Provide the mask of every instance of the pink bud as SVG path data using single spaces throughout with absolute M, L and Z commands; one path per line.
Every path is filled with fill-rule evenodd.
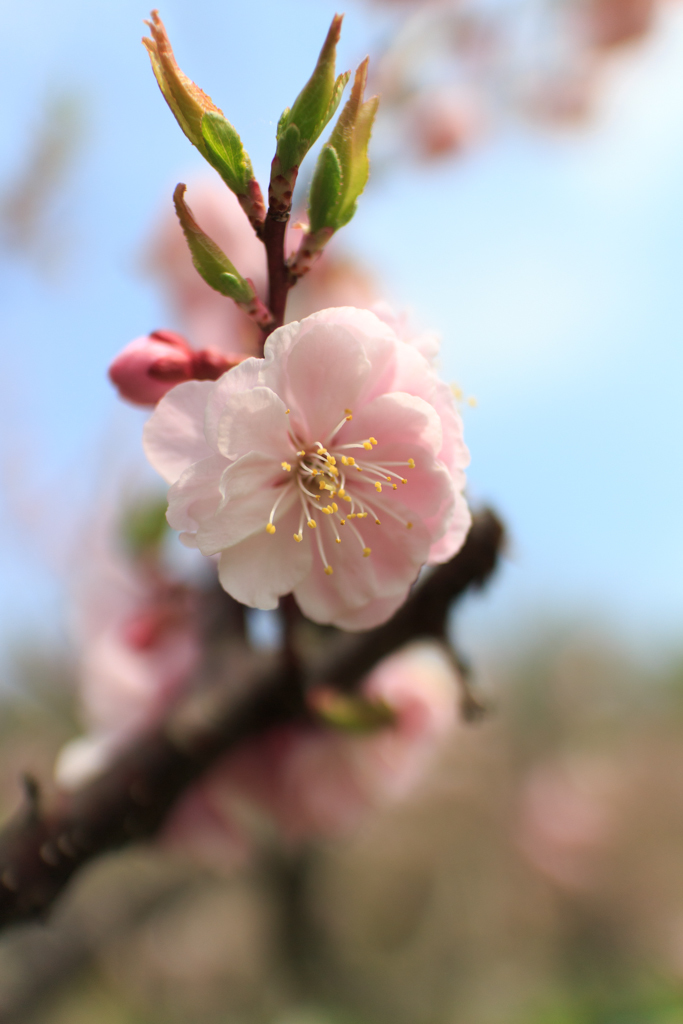
M 156 331 L 149 335 L 138 338 L 128 344 L 116 358 L 109 368 L 109 377 L 123 398 L 137 405 L 155 405 L 175 384 L 192 378 L 193 353 L 188 343 L 178 335 L 168 331 Z

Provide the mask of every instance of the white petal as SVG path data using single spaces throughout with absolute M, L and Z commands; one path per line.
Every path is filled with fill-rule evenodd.
M 256 387 L 250 391 L 237 393 L 232 395 L 218 423 L 217 441 L 220 452 L 230 459 L 237 459 L 251 451 L 257 451 L 270 455 L 280 463 L 294 455 L 295 450 L 288 435 L 289 421 L 285 404 L 273 391 L 265 387 Z
M 145 426 L 143 436 L 143 447 L 148 460 L 167 482 L 174 483 L 189 466 L 214 454 L 204 435 L 204 418 L 207 401 L 215 385 L 212 381 L 189 381 L 180 384 L 171 390 L 161 401 Z
M 271 610 L 277 607 L 279 597 L 290 592 L 309 573 L 312 560 L 311 545 L 304 542 L 297 543 L 292 536 L 298 529 L 298 507 L 294 506 L 278 521 L 276 533 L 271 535 L 262 530 L 222 553 L 219 564 L 219 579 L 223 588 L 237 600 L 246 605 L 264 610 Z
M 260 383 L 264 360 L 252 357 L 243 361 L 224 374 L 214 385 L 206 407 L 204 422 L 205 435 L 208 443 L 218 449 L 217 436 L 218 424 L 233 395 L 245 391 L 249 391 Z
M 283 473 L 278 463 L 272 458 L 255 451 L 228 465 L 219 484 L 223 497 L 214 513 L 202 519 L 197 530 L 197 544 L 204 555 L 212 555 L 242 541 L 252 533 L 267 535 L 265 529 L 275 502 L 281 498 L 276 511 L 275 522 L 298 500 L 295 481 Z
M 167 518 L 172 528 L 181 531 L 195 532 L 199 522 L 214 514 L 222 500 L 222 496 L 219 485 L 224 471 L 229 464 L 222 455 L 213 455 L 194 464 L 187 469 L 170 489 L 168 497 L 169 503 Z

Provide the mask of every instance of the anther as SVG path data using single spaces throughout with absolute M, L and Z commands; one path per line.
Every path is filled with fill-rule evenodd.
M 335 537 L 335 541 L 337 544 L 341 544 L 341 540 L 338 536 L 336 539 Z
M 306 453 L 305 450 L 301 450 L 296 452 L 297 456 L 301 457 L 305 456 Z
M 294 540 L 298 542 L 301 542 L 303 538 L 301 532 L 298 532 L 293 535 Z
M 367 547 L 363 547 L 363 555 L 364 557 L 368 557 L 371 553 L 371 548 Z
M 401 478 L 401 481 L 399 481 L 403 484 L 407 484 L 407 482 L 408 482 L 406 478 Z
M 286 409 L 286 414 L 290 414 L 290 409 L 288 409 L 290 408 Z
M 379 519 L 377 517 L 375 520 L 375 524 L 379 526 L 381 525 L 381 523 Z
M 382 491 L 382 486 L 381 482 L 377 481 L 376 481 L 374 485 L 376 490 L 378 493 Z
M 378 443 L 377 439 L 373 437 L 370 437 L 369 440 L 370 441 L 372 445 L 377 445 Z
M 344 411 L 346 415 L 346 420 L 351 420 L 353 415 L 352 410 L 347 408 Z
M 411 522 L 407 522 L 406 525 L 408 529 L 412 529 L 413 527 L 413 523 Z
M 396 490 L 398 485 L 394 483 L 393 485 L 392 483 L 392 489 L 395 490 Z
M 340 525 L 343 526 L 345 525 L 346 521 L 345 519 L 341 519 L 340 521 Z
M 281 467 L 284 471 L 289 472 L 291 471 L 291 464 L 285 461 L 281 462 Z
M 311 528 L 316 528 L 316 524 L 315 520 L 311 519 L 309 519 L 307 523 L 307 525 Z
M 269 534 L 275 534 L 276 530 L 276 526 L 272 523 L 268 523 L 266 526 L 266 532 Z
M 335 513 L 338 512 L 338 505 L 334 502 L 332 502 L 331 507 L 332 509 Z
M 363 442 L 363 448 L 366 450 L 370 450 L 372 449 L 372 445 L 370 441 L 371 440 L 368 440 Z
M 409 458 L 408 461 L 408 466 L 412 469 L 416 468 L 415 467 L 415 462 L 413 458 Z
M 325 566 L 324 571 L 326 575 L 331 575 L 333 574 L 333 570 L 332 566 L 328 564 L 328 565 Z

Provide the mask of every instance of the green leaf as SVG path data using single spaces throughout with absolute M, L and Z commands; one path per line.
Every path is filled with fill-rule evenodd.
M 194 266 L 205 281 L 215 290 L 239 303 L 249 303 L 254 299 L 255 293 L 249 282 L 243 279 L 231 262 L 216 243 L 202 231 L 184 200 L 185 184 L 179 184 L 174 193 L 174 201 L 177 215 L 189 246 Z
M 157 547 L 163 539 L 168 530 L 166 515 L 168 504 L 167 498 L 162 495 L 147 498 L 129 508 L 124 514 L 121 527 L 123 537 L 132 554 L 138 556 L 153 548 Z
M 309 196 L 309 215 L 311 232 L 315 232 L 325 227 L 334 227 L 334 212 L 339 203 L 342 187 L 343 174 L 341 164 L 337 153 L 333 146 L 327 143 L 321 151 L 316 165 Z
M 343 694 L 327 687 L 317 687 L 309 693 L 309 702 L 315 712 L 324 722 L 333 727 L 344 731 L 356 733 L 369 733 L 388 726 L 395 722 L 396 716 L 391 707 L 382 700 L 372 700 L 359 695 Z
M 248 183 L 253 177 L 253 171 L 250 159 L 244 149 L 239 135 L 232 125 L 222 115 L 215 113 L 206 113 L 202 119 L 201 126 L 202 135 L 206 146 L 209 162 L 216 169 L 230 189 L 238 196 L 247 193 Z

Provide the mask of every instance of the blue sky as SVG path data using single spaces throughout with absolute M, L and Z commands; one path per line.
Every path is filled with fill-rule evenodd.
M 494 503 L 510 523 L 510 559 L 490 595 L 471 604 L 462 627 L 474 647 L 500 642 L 552 615 L 603 621 L 620 634 L 647 644 L 676 644 L 683 610 L 681 504 L 683 263 L 683 17 L 673 11 L 650 44 L 609 79 L 595 122 L 577 135 L 552 137 L 511 128 L 467 159 L 421 172 L 407 165 L 373 183 L 344 242 L 375 270 L 395 303 L 413 308 L 416 321 L 443 334 L 443 374 L 477 397 L 477 408 L 465 410 L 473 498 Z M 27 11 L 5 4 L 0 39 L 5 131 L 0 139 L 0 184 L 18 172 L 47 95 L 69 88 L 84 96 L 87 130 L 78 168 L 63 200 L 69 242 L 60 279 L 47 282 L 25 263 L 0 262 L 0 321 L 3 341 L 2 464 L 5 497 L 0 513 L 0 640 L 56 629 L 62 623 L 67 521 L 83 522 L 86 498 L 127 459 L 134 466 L 142 417 L 117 403 L 104 376 L 110 359 L 129 339 L 169 319 L 151 282 L 138 272 L 146 232 L 176 182 L 200 171 L 202 163 L 165 109 L 139 41 L 147 6 L 135 0 L 39 0 Z M 271 159 L 275 122 L 307 76 L 335 6 L 325 0 L 254 0 L 248 5 L 170 0 L 160 9 L 182 62 L 239 128 L 262 180 Z M 349 67 L 370 51 L 384 29 L 383 15 L 355 3 L 348 7 L 339 61 Z

